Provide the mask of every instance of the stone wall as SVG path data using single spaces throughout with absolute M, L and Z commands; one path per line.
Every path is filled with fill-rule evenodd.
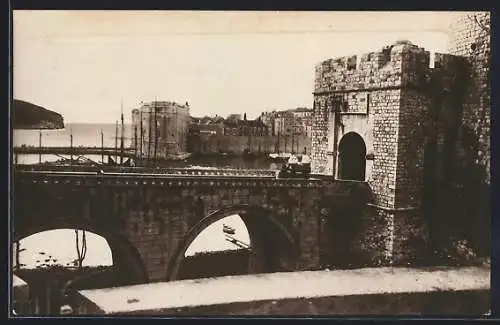
M 307 153 L 311 153 L 311 139 L 305 135 L 287 136 L 243 136 L 211 135 L 193 135 L 189 135 L 189 141 L 188 152 L 206 154 L 225 152 L 223 153 L 243 154 L 245 152 L 256 154 L 265 154 L 281 152 L 287 152 L 289 153 L 293 151 L 297 153 L 302 154 L 305 148 Z
M 320 201 L 330 181 L 314 180 L 280 180 L 269 178 L 242 177 L 221 179 L 216 177 L 190 178 L 181 179 L 165 175 L 152 178 L 139 175 L 128 175 L 117 178 L 112 176 L 84 175 L 68 179 L 61 175 L 40 175 L 41 179 L 23 173 L 16 175 L 15 194 L 16 225 L 15 233 L 22 238 L 45 229 L 72 228 L 84 228 L 105 238 L 113 252 L 113 260 L 117 267 L 127 269 L 126 274 L 140 273 L 142 266 L 149 281 L 165 280 L 169 274 L 191 242 L 205 227 L 226 216 L 239 213 L 247 226 L 252 247 L 262 247 L 257 253 L 264 264 L 261 272 L 277 270 L 305 270 L 319 267 L 319 217 Z M 349 189 L 363 184 L 335 183 L 331 193 L 343 193 Z M 348 202 L 349 197 L 342 197 L 334 201 Z M 29 201 L 30 205 L 19 203 Z
M 135 144 L 137 140 L 138 150 L 142 156 L 153 156 L 156 148 L 156 156 L 164 158 L 186 152 L 188 129 L 190 121 L 190 108 L 188 102 L 184 105 L 180 105 L 174 102 L 155 101 L 150 103 L 145 103 L 138 109 L 132 110 L 132 137 L 135 137 L 131 142 Z
M 313 315 L 321 315 L 328 317 L 362 315 L 369 317 L 376 315 L 384 316 L 389 315 L 419 315 L 466 315 L 486 313 L 488 309 L 489 299 L 489 292 L 485 290 L 475 290 L 471 291 L 454 291 L 418 293 L 372 294 L 364 295 L 332 296 L 309 298 L 294 298 L 279 300 L 258 301 L 195 307 L 176 310 L 157 310 L 149 312 L 135 312 L 123 313 L 127 315 L 203 315 L 212 315 L 216 316 L 225 315 L 251 315 L 255 316 L 272 315 L 280 316 L 299 315 L 306 317 Z
M 461 15 L 452 25 L 450 53 L 465 57 L 468 61 L 468 80 L 464 94 L 462 125 L 470 129 L 475 136 L 477 144 L 474 160 L 484 171 L 486 175 L 485 180 L 488 184 L 490 181 L 490 132 L 491 124 L 490 120 L 491 108 L 491 39 L 490 12 L 472 12 Z
M 328 175 L 334 175 L 333 164 L 333 146 L 329 149 L 329 137 L 333 137 L 333 133 L 328 126 L 333 125 L 334 116 L 332 104 L 329 95 L 314 95 L 313 116 L 312 137 L 311 142 L 312 146 L 311 157 L 311 163 L 312 173 Z
M 280 273 L 270 275 L 223 277 L 200 280 L 184 281 L 181 286 L 174 283 L 161 283 L 146 285 L 93 290 L 80 290 L 76 296 L 74 307 L 77 314 L 90 316 L 99 314 L 147 316 L 158 315 L 218 315 L 280 315 L 284 316 L 297 315 L 309 316 L 318 315 L 382 315 L 469 315 L 484 315 L 491 310 L 490 269 L 485 267 L 463 268 L 435 267 L 437 268 L 371 268 L 351 270 L 335 270 L 294 273 Z M 170 296 L 163 300 L 154 299 L 163 292 L 170 292 Z M 181 295 L 185 299 L 177 299 Z
M 385 260 L 390 263 L 402 263 L 415 258 L 416 252 L 411 252 L 417 246 L 424 247 L 427 240 L 427 226 L 422 218 L 422 207 L 424 196 L 436 191 L 439 182 L 450 178 L 458 162 L 450 147 L 461 141 L 460 120 L 462 105 L 461 96 L 464 92 L 464 83 L 470 92 L 475 87 L 483 88 L 487 75 L 483 60 L 480 66 L 471 64 L 476 75 L 472 77 L 472 83 L 467 82 L 467 76 L 463 74 L 464 59 L 456 55 L 436 53 L 432 63 L 429 51 L 402 40 L 377 52 L 363 55 L 358 61 L 357 56 L 326 60 L 316 67 L 313 135 L 312 144 L 313 173 L 332 175 L 339 178 L 339 144 L 345 134 L 356 131 L 363 139 L 367 149 L 365 181 L 369 184 L 374 194 L 372 206 L 366 209 L 363 219 L 364 228 L 357 234 L 366 240 L 366 245 L 359 244 L 352 247 L 365 247 L 372 261 Z M 468 112 L 483 104 L 465 91 L 466 97 L 463 121 L 467 120 L 473 114 Z M 483 147 L 478 146 L 478 156 L 484 156 Z M 476 125 L 477 133 L 486 129 Z M 482 44 L 482 55 L 487 51 Z M 481 35 L 476 32 L 475 37 L 475 41 Z
M 373 153 L 378 150 L 396 134 L 388 129 L 391 122 L 384 117 L 377 119 L 382 109 L 395 112 L 399 106 L 399 94 L 398 90 L 401 84 L 401 71 L 402 49 L 404 45 L 385 47 L 382 51 L 362 55 L 358 61 L 358 56 L 344 57 L 324 61 L 316 66 L 314 95 L 315 94 L 313 122 L 312 157 L 312 168 L 314 173 L 330 175 L 336 175 L 337 159 L 338 155 L 337 149 L 343 135 L 349 132 L 355 132 L 361 135 L 367 148 L 367 153 Z M 372 170 L 376 169 L 369 160 L 366 173 L 367 178 L 373 179 Z M 387 156 L 391 156 L 391 152 L 387 151 Z
M 373 149 L 374 156 L 373 165 L 372 176 L 370 180 L 370 185 L 376 196 L 376 200 L 377 204 L 387 207 L 394 207 L 395 201 L 398 153 L 399 117 L 400 112 L 401 94 L 401 90 L 388 90 L 386 91 L 378 91 L 371 96 L 374 117 L 373 136 L 374 140 Z
M 461 14 L 451 27 L 451 41 L 450 52 L 464 58 L 467 63 L 467 67 L 461 94 L 461 110 L 455 118 L 457 124 L 454 135 L 449 143 L 448 154 L 450 165 L 454 168 L 449 168 L 446 191 L 440 196 L 448 198 L 449 205 L 443 209 L 447 214 L 452 215 L 453 228 L 443 227 L 449 231 L 449 237 L 464 239 L 478 255 L 489 256 L 491 249 L 491 212 L 490 208 L 491 154 L 490 132 L 491 128 L 491 39 L 490 12 L 473 12 Z M 442 223 L 450 220 L 444 219 Z

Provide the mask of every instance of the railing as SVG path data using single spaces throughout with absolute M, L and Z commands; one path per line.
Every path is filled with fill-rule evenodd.
M 119 148 L 112 147 L 86 146 L 68 146 L 52 147 L 54 146 L 49 147 L 27 146 L 18 146 L 13 148 L 12 147 L 12 151 L 21 153 L 28 152 L 33 152 L 37 153 L 41 151 L 51 151 L 68 150 L 68 151 L 75 150 L 103 150 L 107 151 L 109 150 L 118 151 L 122 150 Z M 128 147 L 123 149 L 123 151 L 128 152 L 134 152 L 136 149 Z
M 220 174 L 211 173 L 203 174 L 191 174 L 127 173 L 122 172 L 118 173 L 79 172 L 41 171 L 15 171 L 13 179 L 14 183 L 18 185 L 54 185 L 94 187 L 99 186 L 119 187 L 136 186 L 144 186 L 178 188 L 191 188 L 206 187 L 229 188 L 287 188 L 291 187 L 296 188 L 323 188 L 329 184 L 333 184 L 337 182 L 333 179 L 325 180 L 310 178 L 281 178 L 277 179 L 275 176 L 261 175 L 252 175 L 244 170 L 238 170 L 237 172 L 225 170 L 226 171 L 216 171 Z M 343 188 L 345 185 L 337 184 Z
M 45 174 L 56 173 L 90 173 L 94 174 L 98 173 L 114 175 L 119 174 L 165 175 L 180 176 L 198 176 L 202 177 L 219 176 L 226 176 L 231 177 L 238 176 L 266 178 L 270 177 L 275 178 L 275 170 L 255 169 L 239 169 L 219 168 L 215 169 L 193 168 L 159 167 L 155 168 L 141 167 L 98 166 L 60 166 L 54 165 L 50 166 L 38 165 L 16 165 L 14 168 L 15 171 L 26 172 L 41 172 Z
M 12 152 L 16 155 L 21 154 L 89 154 L 102 155 L 100 154 L 109 155 L 121 155 L 122 153 L 121 148 L 103 147 L 80 147 L 76 146 L 72 147 L 35 147 L 31 146 L 29 147 L 14 147 Z M 123 150 L 123 155 L 128 156 L 135 156 L 135 149 L 125 148 Z

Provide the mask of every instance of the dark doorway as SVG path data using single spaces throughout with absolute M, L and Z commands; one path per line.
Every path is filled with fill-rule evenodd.
M 360 135 L 353 132 L 349 132 L 342 137 L 339 146 L 339 179 L 365 181 L 366 156 L 366 147 L 364 141 Z

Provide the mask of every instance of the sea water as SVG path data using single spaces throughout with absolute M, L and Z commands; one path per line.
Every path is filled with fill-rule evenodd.
M 101 131 L 103 135 L 103 142 L 105 147 L 115 147 L 116 124 L 67 124 L 65 129 L 55 130 L 14 130 L 12 137 L 13 146 L 39 146 L 40 134 L 42 147 L 57 146 L 71 146 L 71 136 L 73 136 L 72 146 L 101 147 Z M 74 229 L 58 229 L 32 235 L 20 241 L 20 262 L 25 267 L 32 268 L 45 264 L 51 264 L 70 265 L 77 256 L 75 240 L 76 235 Z M 192 255 L 198 252 L 237 249 L 234 245 L 226 240 L 222 229 L 224 224 L 232 227 L 236 230 L 235 237 L 250 245 L 248 231 L 239 216 L 233 215 L 214 223 L 203 231 L 191 244 L 185 255 Z M 83 264 L 87 266 L 106 265 L 112 265 L 111 251 L 105 239 L 95 234 L 87 233 L 87 254 Z M 39 162 L 39 155 L 19 155 L 17 162 L 21 164 L 34 164 Z M 127 148 L 132 143 L 131 128 L 128 124 L 124 126 L 124 143 Z M 57 161 L 61 157 L 54 155 L 42 155 L 42 161 Z M 87 156 L 94 161 L 100 161 L 100 155 Z M 121 135 L 121 129 L 117 134 Z

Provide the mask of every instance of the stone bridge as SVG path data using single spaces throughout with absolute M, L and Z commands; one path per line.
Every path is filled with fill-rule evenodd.
M 338 181 L 331 178 L 303 179 L 277 179 L 270 177 L 209 175 L 205 176 L 160 174 L 67 172 L 15 170 L 13 177 L 13 231 L 15 240 L 49 229 L 84 229 L 104 237 L 112 250 L 114 267 L 125 272 L 119 272 L 123 283 L 152 282 L 177 279 L 181 277 L 178 272 L 186 250 L 199 233 L 214 222 L 230 215 L 238 214 L 246 225 L 251 240 L 251 251 L 247 273 L 317 269 L 341 255 L 350 253 L 352 237 L 357 233 L 365 231 L 360 228 L 349 230 L 349 220 L 360 220 L 360 215 L 369 197 L 370 190 L 365 182 Z

